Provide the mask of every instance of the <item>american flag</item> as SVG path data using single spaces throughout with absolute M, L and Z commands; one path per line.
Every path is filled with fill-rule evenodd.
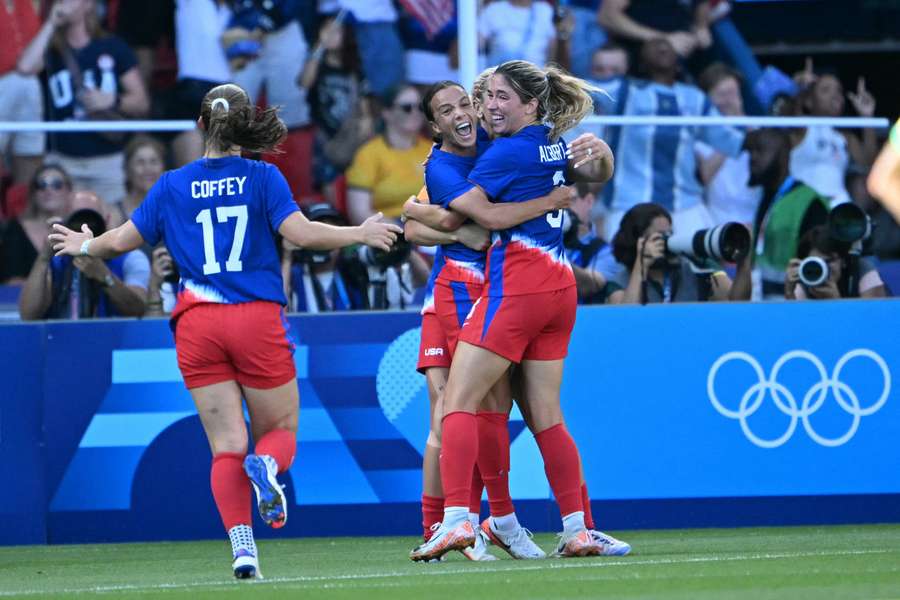
M 455 15 L 455 0 L 399 0 L 400 4 L 404 7 L 408 14 L 417 20 L 422 25 L 425 30 L 426 35 L 429 39 L 433 37 L 443 29 L 446 25 L 452 21 Z

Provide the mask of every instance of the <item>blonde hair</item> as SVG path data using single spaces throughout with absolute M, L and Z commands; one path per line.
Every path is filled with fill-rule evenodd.
M 488 82 L 491 76 L 495 73 L 496 67 L 490 67 L 481 72 L 475 80 L 472 87 L 472 102 L 475 107 L 477 114 L 483 111 L 483 98 L 488 86 Z
M 549 124 L 551 128 L 550 135 L 551 140 L 555 141 L 565 132 L 577 125 L 580 120 L 593 112 L 593 100 L 590 93 L 602 90 L 577 77 L 571 75 L 555 65 L 548 65 L 544 70 L 527 61 L 514 60 L 503 63 L 496 68 L 493 75 L 503 75 L 518 96 L 521 102 L 526 103 L 533 99 L 538 100 L 537 117 L 539 122 Z

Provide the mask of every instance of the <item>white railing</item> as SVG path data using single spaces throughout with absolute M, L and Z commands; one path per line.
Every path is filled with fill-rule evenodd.
M 712 126 L 727 125 L 737 127 L 784 127 L 791 128 L 821 126 L 828 126 L 838 128 L 870 128 L 887 129 L 891 124 L 887 118 L 870 118 L 848 117 L 833 118 L 817 117 L 732 117 L 718 116 L 714 117 L 690 116 L 591 116 L 584 119 L 580 125 L 598 125 L 621 126 L 636 125 L 677 126 Z M 0 132 L 28 132 L 39 131 L 57 133 L 103 132 L 176 132 L 193 130 L 196 126 L 196 122 L 191 120 L 140 120 L 35 122 L 22 122 L 0 121 Z

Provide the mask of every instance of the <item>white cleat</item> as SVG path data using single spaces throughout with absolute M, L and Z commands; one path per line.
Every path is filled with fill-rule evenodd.
M 631 545 L 615 538 L 598 530 L 588 530 L 591 536 L 601 547 L 600 555 L 613 556 L 625 556 L 631 552 Z
M 239 549 L 234 556 L 233 563 L 233 572 L 236 579 L 251 579 L 253 578 L 262 579 L 262 575 L 259 568 L 258 558 L 247 549 Z
M 599 556 L 602 552 L 600 543 L 594 540 L 591 533 L 585 529 L 577 532 L 568 534 L 564 532 L 559 534 L 560 540 L 554 556 L 566 558 L 592 556 Z
M 465 548 L 460 551 L 466 558 L 472 561 L 493 561 L 498 560 L 496 556 L 488 552 L 487 546 L 489 541 L 485 533 L 479 529 L 475 533 L 475 542 L 473 546 Z
M 476 535 L 470 521 L 466 520 L 451 528 L 446 528 L 442 525 L 427 542 L 423 543 L 410 552 L 410 559 L 414 561 L 425 561 L 430 562 L 434 559 L 439 559 L 449 552 L 455 550 L 462 550 L 474 544 Z
M 492 543 L 505 551 L 515 559 L 530 560 L 546 558 L 546 553 L 533 542 L 531 531 L 521 526 L 511 533 L 503 533 L 495 530 L 492 524 L 492 520 L 488 518 L 481 523 L 481 531 Z

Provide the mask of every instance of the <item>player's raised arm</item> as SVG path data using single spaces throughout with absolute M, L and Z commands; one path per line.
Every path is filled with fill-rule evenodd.
M 604 183 L 610 179 L 614 172 L 614 159 L 612 151 L 604 141 L 591 133 L 586 133 L 579 136 L 568 145 L 568 158 L 567 175 L 570 180 L 600 183 Z
M 387 252 L 403 231 L 398 225 L 381 221 L 384 215 L 380 212 L 368 218 L 359 226 L 344 227 L 309 221 L 300 211 L 293 213 L 283 221 L 279 228 L 279 233 L 290 242 L 300 247 L 317 250 L 329 250 L 357 244 L 365 244 Z
M 80 232 L 74 231 L 61 224 L 53 224 L 54 231 L 49 237 L 56 255 L 87 256 L 92 256 L 104 259 L 110 259 L 141 247 L 145 243 L 143 238 L 131 220 L 95 238 L 89 227 L 85 224 Z

